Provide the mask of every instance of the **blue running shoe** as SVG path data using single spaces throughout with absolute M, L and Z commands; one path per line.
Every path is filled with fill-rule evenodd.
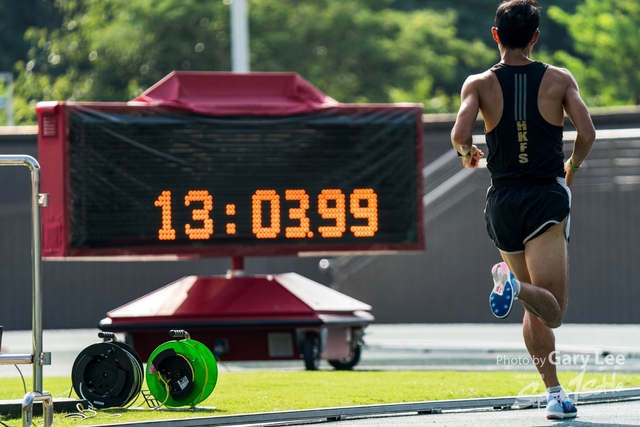
M 517 298 L 520 289 L 520 285 L 504 261 L 495 265 L 492 269 L 492 274 L 494 282 L 494 287 L 490 295 L 490 306 L 493 314 L 500 319 L 507 317 L 512 309 L 513 303 Z
M 573 418 L 577 416 L 577 408 L 570 400 L 566 394 L 567 393 L 562 391 L 558 393 L 549 393 L 547 398 L 546 415 L 547 419 L 560 419 Z

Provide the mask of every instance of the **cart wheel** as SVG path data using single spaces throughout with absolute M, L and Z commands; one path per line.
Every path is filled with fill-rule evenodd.
M 361 345 L 357 345 L 354 349 L 352 349 L 349 355 L 345 358 L 337 360 L 328 360 L 328 363 L 337 370 L 352 370 L 359 362 L 361 354 Z
M 305 339 L 303 346 L 303 356 L 306 370 L 318 370 L 320 362 L 319 340 L 317 336 L 312 335 L 308 335 Z

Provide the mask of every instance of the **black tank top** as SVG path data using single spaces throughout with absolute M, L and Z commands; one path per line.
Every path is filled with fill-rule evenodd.
M 544 184 L 564 176 L 563 127 L 550 124 L 540 114 L 537 102 L 540 84 L 548 64 L 536 62 L 523 66 L 512 66 L 504 64 L 497 64 L 490 69 L 497 77 L 501 87 L 504 101 L 502 116 L 497 126 L 485 135 L 488 148 L 487 166 L 491 173 L 493 185 L 527 185 Z

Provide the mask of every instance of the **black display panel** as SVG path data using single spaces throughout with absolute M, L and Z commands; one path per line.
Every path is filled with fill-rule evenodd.
M 419 207 L 420 124 L 415 108 L 337 108 L 317 113 L 286 117 L 214 117 L 154 110 L 109 112 L 82 108 L 68 110 L 68 207 L 69 247 L 74 252 L 91 251 L 110 253 L 175 253 L 225 255 L 277 254 L 317 251 L 420 249 L 423 244 Z

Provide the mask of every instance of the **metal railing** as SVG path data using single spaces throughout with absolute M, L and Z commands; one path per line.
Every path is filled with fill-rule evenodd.
M 640 128 L 622 129 L 601 130 L 597 131 L 596 141 L 590 154 L 583 164 L 579 178 L 574 183 L 575 188 L 589 187 L 590 191 L 609 191 L 615 189 L 627 190 L 640 185 Z M 565 142 L 572 141 L 575 137 L 576 132 L 565 132 Z M 565 143 L 565 149 L 570 150 L 573 145 Z M 566 151 L 566 155 L 570 155 L 570 151 Z
M 440 215 L 462 200 L 474 190 L 474 181 L 469 179 L 479 171 L 486 169 L 486 160 L 482 159 L 477 169 L 467 169 L 461 167 L 461 163 L 454 150 L 449 150 L 422 170 L 424 194 L 423 199 L 423 220 L 425 225 L 434 220 Z M 481 146 L 485 145 L 484 136 L 476 135 L 472 137 L 474 145 Z
M 50 353 L 43 352 L 42 301 L 41 276 L 41 221 L 40 208 L 48 205 L 48 195 L 40 193 L 40 166 L 36 159 L 27 155 L 0 155 L 0 166 L 26 166 L 31 172 L 31 191 L 32 195 L 31 202 L 32 214 L 31 218 L 32 278 L 32 354 L 0 354 L 0 365 L 23 364 L 33 364 L 33 391 L 25 395 L 22 404 L 23 427 L 31 427 L 32 423 L 33 403 L 37 401 L 42 401 L 44 406 L 44 415 L 45 427 L 53 426 L 53 401 L 50 394 L 43 390 L 43 366 L 50 364 Z
M 586 187 L 596 191 L 608 191 L 614 188 L 627 189 L 640 186 L 640 128 L 622 129 L 598 130 L 595 143 L 591 152 L 574 184 L 575 188 Z M 486 186 L 489 187 L 489 176 L 486 167 L 486 159 L 482 159 L 477 169 L 463 169 L 454 150 L 449 150 L 422 169 L 424 194 L 423 199 L 423 219 L 425 226 L 450 209 L 474 191 L 478 180 L 483 178 L 477 174 L 487 174 Z M 334 283 L 338 284 L 346 280 L 351 275 L 374 261 L 377 255 L 362 255 L 360 256 L 338 256 L 332 262 Z M 564 131 L 565 158 L 570 155 L 576 135 L 576 131 Z M 486 151 L 485 135 L 473 135 L 473 143 Z

